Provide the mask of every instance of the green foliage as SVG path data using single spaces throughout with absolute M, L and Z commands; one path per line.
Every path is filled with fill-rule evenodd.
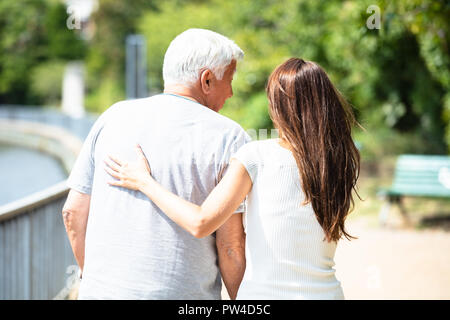
M 388 153 L 404 152 L 445 153 L 450 147 L 450 5 L 446 0 L 401 0 L 397 1 L 377 0 L 326 0 L 255 1 L 249 0 L 170 0 L 160 1 L 136 0 L 132 2 L 113 0 L 100 0 L 98 9 L 91 18 L 91 28 L 95 30 L 93 38 L 83 43 L 76 32 L 70 31 L 65 27 L 67 15 L 61 1 L 55 0 L 1 0 L 0 8 L 0 103 L 41 103 L 55 99 L 58 67 L 51 62 L 85 58 L 87 69 L 87 95 L 86 104 L 91 111 L 102 111 L 115 102 L 124 98 L 125 39 L 128 34 L 141 32 L 147 39 L 148 78 L 152 93 L 163 90 L 162 69 L 164 54 L 170 42 L 176 35 L 189 28 L 207 28 L 223 34 L 234 40 L 245 52 L 245 59 L 238 64 L 238 70 L 233 83 L 234 97 L 229 99 L 221 112 L 239 122 L 247 129 L 272 128 L 267 109 L 267 100 L 264 92 L 267 79 L 274 68 L 289 57 L 294 56 L 317 62 L 325 69 L 333 82 L 354 107 L 358 120 L 369 132 L 354 134 L 361 142 L 369 157 L 377 158 L 383 150 Z M 367 12 L 368 6 L 376 4 L 381 10 L 381 29 L 367 29 L 366 22 L 372 13 Z M 377 139 L 370 138 L 370 134 L 377 135 Z
M 411 120 L 411 113 L 415 118 L 416 128 L 425 139 L 440 139 L 446 142 L 448 151 L 450 152 L 450 117 L 446 116 L 448 108 L 447 104 L 450 91 L 450 57 L 449 53 L 450 39 L 450 5 L 448 1 L 438 0 L 418 0 L 390 2 L 385 0 L 380 3 L 385 7 L 386 37 L 395 37 L 396 30 L 401 28 L 410 40 L 409 45 L 413 44 L 416 48 L 400 55 L 404 68 L 398 71 L 405 77 L 404 83 L 410 85 L 408 98 L 403 99 L 410 105 L 411 111 L 403 118 Z M 408 46 L 404 38 L 399 41 L 404 47 Z M 414 51 L 418 52 L 414 56 L 409 53 Z
M 52 60 L 40 64 L 32 70 L 30 78 L 30 87 L 31 93 L 37 97 L 46 105 L 59 105 L 61 100 L 62 86 L 62 82 L 66 64 L 63 60 Z
M 87 93 L 86 107 L 92 111 L 103 111 L 113 103 L 125 98 L 125 85 L 124 81 L 125 65 L 125 39 L 128 34 L 136 33 L 136 23 L 145 10 L 154 10 L 155 8 L 153 1 L 145 0 L 135 0 L 131 2 L 126 1 L 108 0 L 103 0 L 99 2 L 99 9 L 92 15 L 91 20 L 95 27 L 95 32 L 94 36 L 89 43 L 89 49 L 86 61 L 87 69 Z
M 244 61 L 239 64 L 234 83 L 235 96 L 228 101 L 222 113 L 235 119 L 246 128 L 270 128 L 271 124 L 267 111 L 267 101 L 264 95 L 264 88 L 270 72 L 288 57 L 296 56 L 315 61 L 323 66 L 334 83 L 353 105 L 359 121 L 365 126 L 384 128 L 395 135 L 414 136 L 426 147 L 423 152 L 445 152 L 445 126 L 450 122 L 444 116 L 444 95 L 449 91 L 445 74 L 450 70 L 447 64 L 448 55 L 445 51 L 449 44 L 442 39 L 436 40 L 436 29 L 448 38 L 448 7 L 443 2 L 429 1 L 398 1 L 393 4 L 386 1 L 378 1 L 381 11 L 381 29 L 370 30 L 365 26 L 369 15 L 366 10 L 374 1 L 312 1 L 294 0 L 286 2 L 272 1 L 197 1 L 167 1 L 156 11 L 147 11 L 138 22 L 138 30 L 146 36 L 148 43 L 148 59 L 150 84 L 157 90 L 162 90 L 163 86 L 161 72 L 164 53 L 170 42 L 176 35 L 189 28 L 208 28 L 222 33 L 236 41 L 246 53 Z M 444 73 L 435 72 L 444 67 Z
M 425 142 L 424 139 L 419 132 L 411 132 L 401 133 L 391 128 L 385 127 L 365 127 L 365 131 L 359 130 L 355 130 L 354 134 L 354 138 L 360 146 L 360 151 L 363 162 L 380 164 L 379 163 L 384 161 L 384 157 L 391 155 L 408 154 L 438 154 L 442 152 L 441 141 L 430 140 Z
M 45 56 L 46 48 L 44 44 L 44 40 L 45 36 L 41 17 L 45 15 L 46 5 L 44 1 L 22 1 L 22 3 L 12 0 L 0 1 L 0 103 L 27 103 L 29 100 L 28 89 L 29 79 L 28 72 L 30 68 Z
M 100 83 L 100 85 L 88 95 L 85 102 L 86 106 L 89 106 L 89 110 L 93 112 L 100 113 L 110 106 L 119 101 L 124 100 L 123 88 L 121 87 L 119 82 L 117 81 L 115 77 L 104 77 Z
M 68 17 L 64 3 L 57 3 L 56 5 L 50 6 L 46 13 L 44 21 L 44 25 L 47 37 L 47 48 L 48 52 L 47 55 L 51 60 L 52 58 L 70 60 L 76 60 L 84 57 L 86 50 L 86 43 L 80 40 L 75 30 L 69 30 L 66 25 L 67 17 Z
M 38 93 L 31 89 L 31 75 L 30 70 L 38 67 L 40 63 L 45 63 L 51 59 L 80 59 L 84 56 L 85 46 L 74 32 L 67 29 L 66 24 L 67 15 L 63 3 L 56 0 L 1 0 L 0 5 L 0 103 L 19 104 L 40 104 L 44 102 Z M 48 80 L 45 73 L 41 73 L 41 82 L 52 81 L 52 74 Z

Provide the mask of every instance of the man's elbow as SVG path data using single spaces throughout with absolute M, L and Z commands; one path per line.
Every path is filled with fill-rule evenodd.
M 64 206 L 62 210 L 62 216 L 64 224 L 65 225 L 67 229 L 72 229 L 76 215 L 76 210 L 72 208 Z
M 64 224 L 67 230 L 68 231 L 72 231 L 72 232 L 78 229 L 80 225 L 84 225 L 84 222 L 87 218 L 82 210 L 75 208 L 71 206 L 67 206 L 65 205 L 62 210 L 62 216 Z
M 65 223 L 72 223 L 75 221 L 83 221 L 87 220 L 87 217 L 89 213 L 90 199 L 90 195 L 81 193 L 72 189 L 71 189 L 65 202 L 63 206 L 62 213 L 63 218 Z

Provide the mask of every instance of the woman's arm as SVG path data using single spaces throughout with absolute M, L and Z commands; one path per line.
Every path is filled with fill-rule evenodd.
M 154 180 L 150 173 L 149 167 L 145 156 L 139 147 L 138 152 L 139 157 L 137 162 L 133 163 L 127 163 L 111 157 L 112 161 L 105 162 L 107 163 L 106 171 L 118 180 L 109 183 L 110 185 L 124 187 L 141 191 L 146 195 L 172 220 L 196 237 L 201 238 L 211 234 L 223 224 L 229 218 L 242 202 L 252 187 L 252 182 L 244 166 L 237 159 L 232 159 L 227 172 L 219 183 L 208 196 L 201 206 L 196 205 L 183 199 L 167 190 Z

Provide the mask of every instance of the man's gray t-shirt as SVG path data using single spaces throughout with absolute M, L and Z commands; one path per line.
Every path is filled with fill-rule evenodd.
M 232 155 L 250 139 L 243 129 L 235 122 L 195 102 L 180 96 L 163 94 L 148 98 L 119 102 L 111 107 L 99 117 L 88 136 L 68 180 L 68 187 L 83 193 L 91 194 L 91 198 L 85 245 L 85 263 L 78 299 L 221 299 L 221 280 L 217 259 L 217 252 L 214 234 L 198 240 L 173 222 L 141 192 L 111 186 L 106 183 L 114 179 L 104 171 L 104 161 L 110 153 L 130 162 L 136 159 L 135 145 L 140 144 L 149 162 L 153 176 L 160 184 L 184 199 L 200 205 L 221 179 Z M 236 212 L 244 212 L 243 205 Z

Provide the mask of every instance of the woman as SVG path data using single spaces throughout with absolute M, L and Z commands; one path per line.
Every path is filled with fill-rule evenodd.
M 212 233 L 227 220 L 247 196 L 247 210 L 244 220 L 246 235 L 246 270 L 237 295 L 238 299 L 344 299 L 340 282 L 335 278 L 334 257 L 337 242 L 343 236 L 352 238 L 345 230 L 344 223 L 353 202 L 352 192 L 355 188 L 359 173 L 360 157 L 351 137 L 351 128 L 355 121 L 351 110 L 320 66 L 312 62 L 292 57 L 274 70 L 269 79 L 267 89 L 270 115 L 275 127 L 279 130 L 280 138 L 251 142 L 243 146 L 232 158 L 227 173 L 201 206 L 190 203 L 167 191 L 152 178 L 146 158 L 138 146 L 138 162 L 128 163 L 112 157 L 105 168 L 109 174 L 118 179 L 109 184 L 141 191 L 151 199 L 167 216 L 196 237 L 203 237 Z

